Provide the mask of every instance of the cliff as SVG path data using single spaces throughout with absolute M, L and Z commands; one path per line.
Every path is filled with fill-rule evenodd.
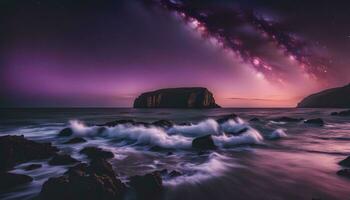
M 336 88 L 328 89 L 315 94 L 313 94 L 303 99 L 298 105 L 298 107 L 303 108 L 350 108 L 350 84 L 346 85 L 347 86 Z
M 216 104 L 212 93 L 208 89 L 200 87 L 195 87 L 191 88 L 168 88 L 144 93 L 135 99 L 134 104 L 134 108 L 217 108 L 221 107 Z

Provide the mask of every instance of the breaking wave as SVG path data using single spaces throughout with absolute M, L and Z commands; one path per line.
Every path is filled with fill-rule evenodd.
M 119 141 L 128 141 L 124 144 L 158 146 L 158 147 L 174 149 L 186 149 L 191 148 L 192 141 L 194 138 L 206 135 L 211 134 L 215 144 L 219 147 L 224 148 L 228 148 L 244 144 L 258 144 L 263 142 L 263 138 L 260 133 L 242 120 L 238 118 L 237 120 L 228 120 L 227 122 L 220 124 L 212 119 L 207 119 L 196 124 L 186 125 L 176 125 L 169 129 L 153 126 L 122 124 L 112 127 L 88 126 L 81 122 L 76 120 L 70 121 L 70 126 L 76 136 L 91 137 L 100 137 L 112 139 Z M 238 134 L 234 135 L 226 133 L 238 133 Z
M 164 181 L 164 185 L 172 186 L 181 184 L 185 183 L 188 184 L 192 184 L 199 183 L 204 180 L 214 177 L 218 177 L 224 175 L 222 174 L 230 169 L 228 168 L 234 167 L 234 163 L 233 165 L 232 162 L 228 162 L 231 158 L 221 155 L 217 153 L 211 153 L 207 161 L 201 164 L 187 163 L 183 165 L 178 167 L 181 171 L 185 172 L 185 175 L 184 175 Z

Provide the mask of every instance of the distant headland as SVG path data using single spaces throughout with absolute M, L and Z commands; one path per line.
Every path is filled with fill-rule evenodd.
M 135 99 L 133 107 L 136 108 L 195 108 L 199 109 L 206 108 L 220 108 L 220 106 L 216 104 L 213 94 L 206 88 L 202 87 L 184 87 L 180 88 L 168 88 L 160 89 L 155 91 L 147 92 L 143 93 Z
M 313 94 L 305 98 L 299 103 L 297 107 L 302 108 L 350 108 L 350 84 L 347 85 L 342 87 L 328 89 L 315 94 Z

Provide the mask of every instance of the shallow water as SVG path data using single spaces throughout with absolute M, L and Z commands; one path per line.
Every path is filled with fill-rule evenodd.
M 85 146 L 96 145 L 114 152 L 115 156 L 111 161 L 120 178 L 126 182 L 128 176 L 145 173 L 160 169 L 176 170 L 184 174 L 175 178 L 163 176 L 165 188 L 164 199 L 264 199 L 268 200 L 287 199 L 338 199 L 343 200 L 350 199 L 350 180 L 337 176 L 336 172 L 342 167 L 336 164 L 350 154 L 350 118 L 329 115 L 337 109 L 214 109 L 208 110 L 154 109 L 77 109 L 0 109 L 0 134 L 24 135 L 28 138 L 38 141 L 49 141 L 74 157 L 86 162 L 86 158 L 77 152 Z M 40 160 L 32 163 L 42 163 L 44 167 L 28 172 L 22 169 L 27 163 L 17 166 L 14 172 L 30 175 L 34 178 L 34 182 L 6 192 L 0 195 L 0 199 L 30 199 L 39 193 L 42 183 L 50 177 L 62 174 L 68 166 L 56 167 L 49 166 L 45 160 Z M 117 119 L 133 119 L 139 121 L 150 122 L 160 119 L 171 120 L 177 123 L 190 122 L 191 126 L 183 126 L 179 125 L 169 129 L 150 127 L 121 125 L 104 130 L 102 134 L 98 132 L 98 127 L 93 125 L 111 121 Z M 215 144 L 220 147 L 216 150 L 199 154 L 191 149 L 191 142 L 194 137 L 200 136 L 212 133 Z M 67 126 L 72 127 L 75 135 L 83 136 L 89 142 L 81 144 L 67 145 L 63 144 L 68 138 L 57 138 L 58 131 Z M 282 116 L 310 119 L 321 117 L 327 123 L 323 127 L 296 122 L 280 123 L 272 120 Z M 219 124 L 214 120 L 220 116 L 232 113 L 238 114 L 240 120 Z M 245 133 L 239 136 L 231 136 L 223 133 L 239 130 L 243 128 L 249 129 Z M 168 149 L 162 152 L 155 152 L 149 149 L 153 146 L 158 146 Z M 259 118 L 261 122 L 248 122 L 253 117 Z M 172 151 L 172 155 L 167 154 Z

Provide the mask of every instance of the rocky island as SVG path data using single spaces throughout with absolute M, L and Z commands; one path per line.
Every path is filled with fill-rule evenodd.
M 220 108 L 220 106 L 216 104 L 213 95 L 207 88 L 199 87 L 189 87 L 185 88 L 168 88 L 144 93 L 135 99 L 134 104 L 134 108 Z
M 350 108 L 350 84 L 347 85 L 342 87 L 328 89 L 315 94 L 313 94 L 305 98 L 299 103 L 297 107 L 302 108 Z

